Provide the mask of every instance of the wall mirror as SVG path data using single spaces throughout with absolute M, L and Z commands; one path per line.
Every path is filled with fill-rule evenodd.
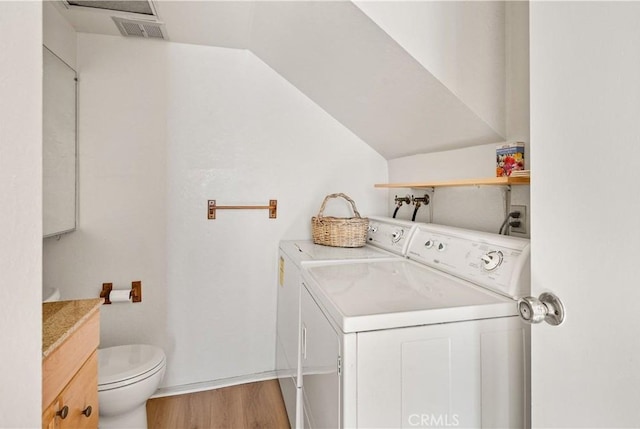
M 43 46 L 43 234 L 45 238 L 76 230 L 77 174 L 77 73 L 68 65 L 48 49 Z

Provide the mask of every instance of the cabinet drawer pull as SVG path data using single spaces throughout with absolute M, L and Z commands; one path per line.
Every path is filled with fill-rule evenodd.
M 64 419 L 68 416 L 69 408 L 69 407 L 65 405 L 56 413 L 56 416 L 58 416 L 62 419 Z
M 90 417 L 92 412 L 92 408 L 90 405 L 86 407 L 82 412 L 86 417 Z

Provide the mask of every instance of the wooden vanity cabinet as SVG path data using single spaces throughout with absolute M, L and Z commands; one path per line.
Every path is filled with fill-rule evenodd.
M 64 389 L 55 399 L 51 405 L 47 408 L 43 414 L 43 429 L 88 428 L 97 428 L 98 424 L 98 396 L 97 389 L 98 377 L 98 369 L 97 352 L 94 352 L 84 365 L 72 379 Z M 67 407 L 66 416 L 63 420 L 62 415 L 65 406 Z
M 92 313 L 73 326 L 73 332 L 69 333 L 57 347 L 43 359 L 43 404 L 42 429 L 96 429 L 98 425 L 98 358 L 97 349 L 99 342 L 99 310 Z

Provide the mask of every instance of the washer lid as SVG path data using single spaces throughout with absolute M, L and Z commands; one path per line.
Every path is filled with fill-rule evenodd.
M 499 295 L 460 279 L 407 260 L 394 261 L 366 262 L 310 267 L 303 274 L 307 288 L 343 332 L 355 332 L 500 317 L 517 316 L 517 307 L 514 300 Z
M 137 377 L 153 370 L 164 363 L 165 359 L 165 355 L 162 349 L 154 346 L 137 344 L 135 345 L 129 345 L 110 347 L 98 350 L 99 369 L 98 382 L 99 386 L 117 383 Z

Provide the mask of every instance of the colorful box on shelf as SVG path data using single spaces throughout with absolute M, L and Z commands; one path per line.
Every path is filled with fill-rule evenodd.
M 498 146 L 496 150 L 496 176 L 498 177 L 511 176 L 512 172 L 515 171 L 524 170 L 525 166 L 524 153 L 525 151 L 524 142 L 517 142 Z

